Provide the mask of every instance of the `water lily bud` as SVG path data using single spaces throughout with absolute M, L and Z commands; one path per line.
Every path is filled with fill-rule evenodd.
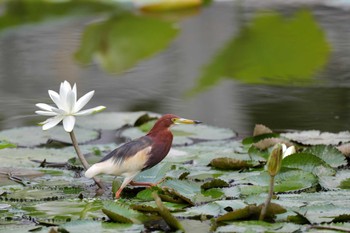
M 271 176 L 275 176 L 280 170 L 282 165 L 283 153 L 283 149 L 281 144 L 276 144 L 271 153 L 267 162 L 267 169 L 270 175 Z

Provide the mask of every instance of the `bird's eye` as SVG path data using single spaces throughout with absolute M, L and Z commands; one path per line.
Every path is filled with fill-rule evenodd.
M 176 122 L 177 118 L 171 118 L 171 120 L 174 124 Z

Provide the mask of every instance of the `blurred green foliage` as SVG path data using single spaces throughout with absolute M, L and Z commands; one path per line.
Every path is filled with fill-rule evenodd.
M 223 78 L 235 79 L 246 83 L 279 85 L 302 84 L 306 84 L 311 82 L 314 75 L 327 63 L 330 52 L 330 47 L 322 30 L 308 10 L 301 10 L 292 17 L 287 18 L 279 13 L 271 12 L 258 15 L 245 27 L 220 50 L 210 63 L 204 68 L 197 85 L 191 92 L 200 91 L 216 84 Z
M 76 54 L 76 59 L 85 65 L 96 59 L 99 64 L 107 71 L 113 73 L 119 73 L 134 66 L 138 62 L 142 59 L 146 58 L 160 51 L 166 47 L 172 39 L 176 36 L 178 29 L 173 26 L 173 23 L 146 16 L 138 16 L 126 13 L 124 14 L 118 14 L 104 21 L 89 25 L 84 32 L 81 45 Z

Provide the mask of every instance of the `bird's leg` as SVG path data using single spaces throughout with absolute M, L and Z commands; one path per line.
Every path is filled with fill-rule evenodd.
M 158 182 L 157 183 L 145 182 L 138 182 L 132 181 L 128 184 L 135 186 L 142 186 L 151 187 L 156 186 L 165 180 L 165 178 L 162 179 Z
M 124 178 L 123 182 L 117 191 L 115 195 L 115 198 L 118 199 L 119 199 L 122 191 L 125 187 L 125 186 L 129 184 L 136 175 L 134 175 L 130 177 L 125 177 L 125 180 Z

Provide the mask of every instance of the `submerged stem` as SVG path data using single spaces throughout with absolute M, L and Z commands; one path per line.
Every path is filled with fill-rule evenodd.
M 259 218 L 260 221 L 263 221 L 265 217 L 267 210 L 268 206 L 269 206 L 273 195 L 274 189 L 274 180 L 275 176 L 270 176 L 269 192 L 266 200 L 265 201 L 264 205 L 261 211 Z
M 74 131 L 71 131 L 69 134 L 71 138 L 74 148 L 78 156 L 78 157 L 82 164 L 86 171 L 90 166 L 89 164 L 86 160 L 84 156 L 80 150 L 77 140 L 75 136 Z M 104 186 L 100 179 L 93 177 L 93 179 L 98 187 L 102 189 L 104 189 Z

